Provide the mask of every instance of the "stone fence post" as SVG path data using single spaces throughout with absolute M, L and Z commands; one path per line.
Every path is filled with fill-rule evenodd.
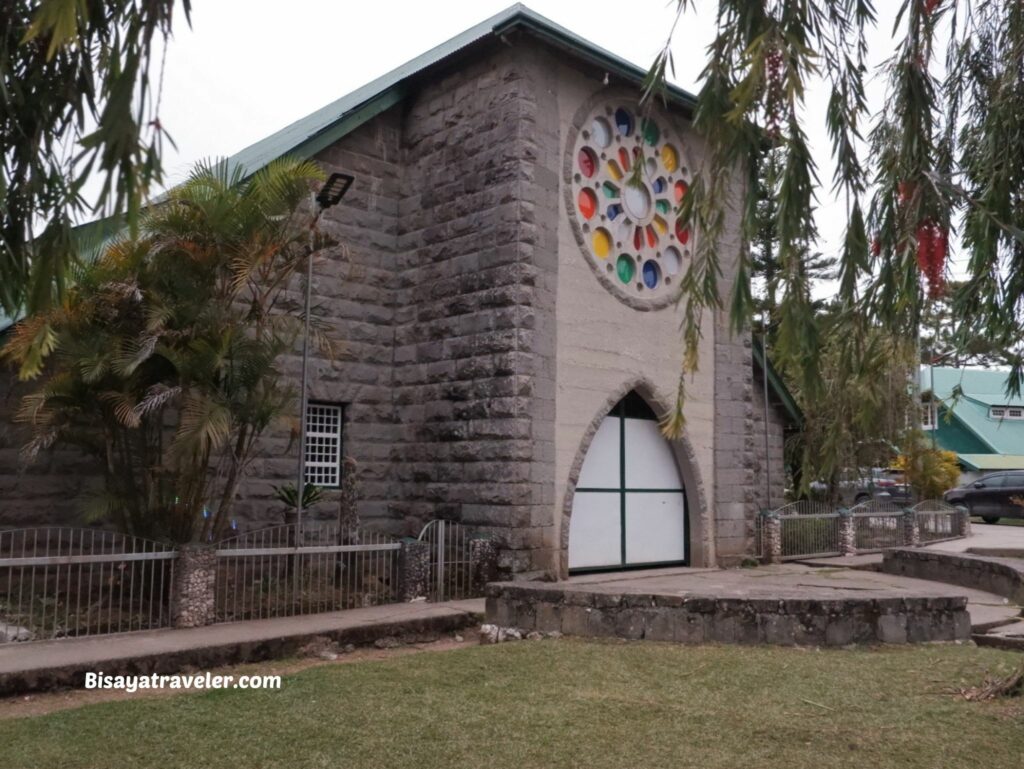
M 959 505 L 956 507 L 958 515 L 956 520 L 957 526 L 957 535 L 961 537 L 971 537 L 971 529 L 970 510 L 965 506 Z
M 910 547 L 916 547 L 921 544 L 919 523 L 917 513 L 911 508 L 904 508 L 902 518 L 902 545 Z
M 471 588 L 474 595 L 483 595 L 483 591 L 486 584 L 497 579 L 498 567 L 498 556 L 497 547 L 492 539 L 476 538 L 468 541 L 471 573 Z
M 403 539 L 399 553 L 399 598 L 403 603 L 428 596 L 430 571 L 431 548 L 429 543 L 413 539 Z
M 173 616 L 174 627 L 179 628 L 199 627 L 212 624 L 215 620 L 216 549 L 211 545 L 192 543 L 179 546 L 175 567 L 175 574 L 172 588 Z
M 782 549 L 781 520 L 774 510 L 763 509 L 761 514 L 762 558 L 767 563 L 781 563 Z
M 844 556 L 857 555 L 855 520 L 853 513 L 847 507 L 841 507 L 837 510 L 839 517 L 839 530 L 838 534 L 840 554 Z

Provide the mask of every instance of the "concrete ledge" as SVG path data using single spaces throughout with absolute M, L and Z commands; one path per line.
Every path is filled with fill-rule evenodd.
M 996 594 L 1018 605 L 1024 605 L 1024 560 L 930 550 L 902 548 L 884 551 L 882 570 L 887 573 L 951 584 Z
M 496 583 L 488 586 L 486 594 L 486 622 L 502 627 L 514 627 L 523 631 L 560 632 L 566 635 L 671 641 L 682 643 L 718 643 L 841 646 L 850 644 L 897 643 L 966 640 L 971 632 L 966 596 L 851 597 L 838 595 L 833 598 L 807 597 L 751 598 L 671 593 L 639 592 L 610 593 L 581 584 L 530 586 L 517 583 Z
M 1024 548 L 1004 547 L 968 547 L 965 552 L 969 554 L 991 557 L 1010 558 L 1024 559 Z
M 201 669 L 287 657 L 317 637 L 327 637 L 340 644 L 369 644 L 380 638 L 392 636 L 426 640 L 480 623 L 482 602 L 478 599 L 440 604 L 396 604 L 324 614 L 220 624 L 199 628 L 163 630 L 36 643 L 0 645 L 0 696 L 65 687 L 82 687 L 86 672 L 102 670 L 106 674 L 172 674 L 188 668 Z

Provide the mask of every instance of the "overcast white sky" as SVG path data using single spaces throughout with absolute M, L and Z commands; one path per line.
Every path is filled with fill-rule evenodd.
M 508 0 L 459 0 L 362 2 L 315 0 L 194 0 L 191 30 L 180 16 L 167 54 L 161 120 L 177 144 L 177 152 L 169 148 L 164 162 L 171 184 L 180 180 L 197 159 L 229 155 L 377 77 L 510 5 Z M 530 0 L 528 7 L 604 48 L 646 68 L 663 43 L 674 14 L 675 3 L 662 0 Z M 713 29 L 716 0 L 706 0 L 679 22 L 673 45 L 677 85 L 695 91 Z M 825 187 L 820 218 L 823 252 L 832 253 L 840 246 L 845 210 L 827 197 L 831 179 L 830 150 L 823 119 L 828 90 L 820 86 L 809 93 L 810 136 Z M 891 31 L 897 0 L 878 0 L 880 24 L 870 37 L 872 66 L 893 53 Z M 885 99 L 881 82 L 874 83 L 869 95 L 876 108 Z

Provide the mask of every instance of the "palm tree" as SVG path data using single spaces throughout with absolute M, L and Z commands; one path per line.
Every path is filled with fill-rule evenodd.
M 24 454 L 29 461 L 46 448 L 60 444 L 78 446 L 101 461 L 105 482 L 104 494 L 94 514 L 112 517 L 124 531 L 182 541 L 217 538 L 226 530 L 239 484 L 264 431 L 291 409 L 295 392 L 277 364 L 293 348 L 302 320 L 282 307 L 297 269 L 320 243 L 302 206 L 313 183 L 324 178 L 318 166 L 305 161 L 281 159 L 247 179 L 241 169 L 228 170 L 225 164 L 201 164 L 167 201 L 144 215 L 138 238 L 122 237 L 109 244 L 95 263 L 82 269 L 63 304 L 21 322 L 4 353 L 19 365 L 21 378 L 40 378 L 40 386 L 25 398 L 18 417 L 33 428 Z

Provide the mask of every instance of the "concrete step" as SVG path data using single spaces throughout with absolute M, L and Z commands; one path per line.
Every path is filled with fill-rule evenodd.
M 383 637 L 426 639 L 479 624 L 484 610 L 483 598 L 441 603 L 422 602 L 385 605 L 321 614 L 216 624 L 200 628 L 159 630 L 29 643 L 11 643 L 0 645 L 0 696 L 56 688 L 81 686 L 86 673 L 102 671 L 107 674 L 173 674 L 189 667 L 203 669 L 291 656 L 315 638 L 326 637 L 339 644 L 367 645 Z

